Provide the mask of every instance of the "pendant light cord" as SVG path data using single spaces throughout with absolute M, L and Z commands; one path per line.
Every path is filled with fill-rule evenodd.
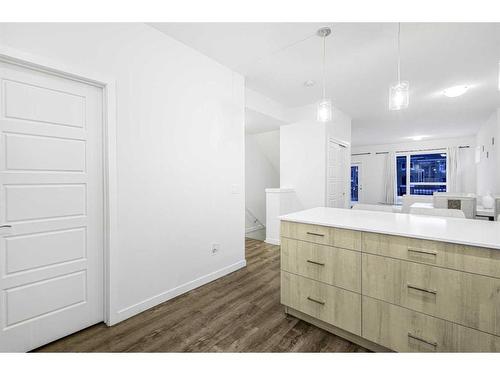
M 259 57 L 247 64 L 242 64 L 236 67 L 235 71 L 244 70 L 246 67 L 247 73 L 244 75 L 248 75 L 248 72 L 258 67 L 262 61 L 266 59 L 274 56 L 280 53 L 304 42 L 316 36 L 316 33 L 312 33 L 302 38 L 270 52 L 265 55 Z
M 397 67 L 397 71 L 398 83 L 399 85 L 401 81 L 400 78 L 400 63 L 401 59 L 400 44 L 400 37 L 401 23 L 398 23 L 397 43 L 398 49 L 398 54 Z
M 327 99 L 326 98 L 326 36 L 323 36 L 323 78 L 323 100 Z

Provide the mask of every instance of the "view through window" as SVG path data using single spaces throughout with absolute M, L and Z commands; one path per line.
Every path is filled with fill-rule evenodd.
M 414 154 L 400 155 L 396 156 L 396 186 L 397 198 L 406 194 L 419 195 L 431 195 L 435 192 L 447 192 L 447 157 L 446 153 L 429 153 L 427 154 L 418 153 Z
M 355 165 L 354 165 L 352 166 L 351 167 L 351 202 L 358 202 L 359 198 L 359 166 Z

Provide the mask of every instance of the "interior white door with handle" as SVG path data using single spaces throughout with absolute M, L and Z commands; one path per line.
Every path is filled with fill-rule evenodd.
M 331 139 L 328 141 L 327 158 L 327 172 L 326 203 L 327 207 L 341 208 L 345 208 L 349 206 L 350 197 L 348 188 L 350 181 L 350 167 L 349 148 L 346 146 Z
M 102 89 L 94 86 L 12 64 L 0 62 L 0 193 L 0 352 L 28 351 L 103 320 L 103 251 L 104 247 L 103 214 Z

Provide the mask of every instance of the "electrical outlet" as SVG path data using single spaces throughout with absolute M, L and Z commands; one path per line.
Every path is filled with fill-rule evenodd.
M 220 249 L 220 244 L 218 244 L 214 243 L 213 245 L 212 243 L 211 254 L 214 255 L 215 255 L 219 253 Z

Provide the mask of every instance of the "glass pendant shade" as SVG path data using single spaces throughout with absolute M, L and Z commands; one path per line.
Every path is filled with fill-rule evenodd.
M 323 99 L 318 103 L 317 108 L 317 120 L 320 122 L 327 122 L 332 120 L 332 104 L 330 100 L 328 99 Z
M 389 98 L 389 110 L 399 110 L 407 108 L 409 104 L 409 81 L 402 81 L 396 83 L 390 87 Z

